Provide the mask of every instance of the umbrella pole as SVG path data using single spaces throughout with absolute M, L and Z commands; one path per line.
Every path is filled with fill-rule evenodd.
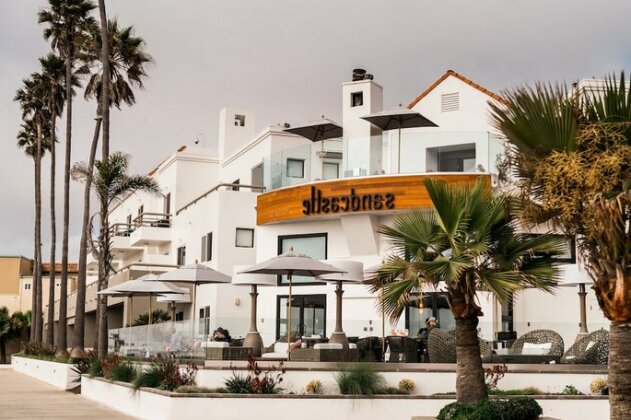
M 131 295 L 129 296 L 129 300 L 128 329 L 128 335 L 127 352 L 128 354 L 131 346 L 131 342 L 132 330 L 131 328 L 132 324 L 133 302 L 133 296 Z
M 148 349 L 148 354 L 150 354 L 151 338 L 151 334 L 152 314 L 152 302 L 151 295 L 149 295 L 149 308 L 148 327 L 148 343 L 147 341 Z
M 288 321 L 287 330 L 287 336 L 288 350 L 287 348 L 288 356 L 288 362 L 290 359 L 289 355 L 291 347 L 291 319 L 292 297 L 292 275 L 290 272 L 288 275 L 289 287 L 288 300 L 288 304 L 287 323 Z
M 383 301 L 383 290 L 382 288 L 381 298 L 380 296 L 381 301 L 382 315 L 382 338 L 381 342 L 382 356 L 384 362 L 386 361 L 385 358 L 385 309 Z

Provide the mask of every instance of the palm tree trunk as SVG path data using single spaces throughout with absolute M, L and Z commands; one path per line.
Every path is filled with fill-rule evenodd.
M 478 316 L 474 316 L 466 319 L 456 319 L 456 348 L 457 362 L 456 373 L 457 377 L 456 382 L 457 401 L 466 404 L 473 404 L 488 398 L 488 394 L 484 379 L 484 375 L 477 332 Z
M 4 337 L 0 337 L 0 364 L 6 364 L 6 341 Z
M 55 134 L 56 116 L 54 108 L 52 106 L 51 123 L 51 141 L 50 150 L 51 158 L 50 189 L 50 219 L 51 229 L 50 252 L 50 269 L 49 284 L 48 309 L 47 321 L 48 327 L 46 335 L 46 343 L 51 346 L 54 345 L 54 305 L 55 299 L 56 263 L 56 227 L 55 204 L 55 171 L 56 167 L 55 158 Z
M 101 44 L 101 61 L 103 70 L 102 75 L 101 105 L 103 113 L 103 130 L 102 153 L 102 159 L 106 159 L 109 155 L 109 137 L 110 115 L 110 55 L 109 34 L 106 10 L 105 4 L 105 0 L 99 0 L 98 5 L 100 17 L 100 30 L 102 43 Z
M 66 144 L 64 174 L 63 236 L 62 241 L 62 258 L 61 265 L 59 316 L 59 320 L 57 336 L 57 353 L 65 352 L 67 348 L 67 291 L 68 269 L 68 252 L 69 230 L 69 198 L 72 133 L 72 72 L 74 51 L 69 51 L 66 57 L 66 92 L 68 92 L 66 102 Z
M 33 252 L 33 270 L 31 288 L 32 299 L 31 306 L 31 318 L 30 341 L 35 342 L 36 340 L 36 333 L 37 319 L 36 315 L 37 311 L 37 291 L 38 285 L 36 280 L 37 276 L 38 259 L 37 252 L 38 249 L 37 244 L 37 216 L 36 214 L 34 219 L 33 242 L 34 247 Z M 37 168 L 36 159 L 33 160 L 34 176 L 34 201 L 35 213 L 37 213 L 37 206 L 36 202 L 37 190 Z
M 100 254 L 101 258 L 99 262 L 99 271 L 98 290 L 100 291 L 108 287 L 108 282 L 110 263 L 110 251 L 109 228 L 107 220 L 108 204 L 106 197 L 101 197 L 101 221 L 99 239 Z M 97 344 L 99 357 L 103 357 L 107 355 L 108 334 L 107 309 L 107 296 L 98 296 L 98 307 L 97 316 L 98 325 Z
M 631 322 L 611 321 L 609 338 L 610 346 L 609 351 L 608 384 L 609 388 L 610 418 L 613 420 L 631 419 L 631 352 L 628 351 L 631 349 Z
M 35 335 L 36 341 L 41 342 L 43 338 L 42 297 L 42 273 L 41 269 L 42 263 L 41 240 L 41 172 L 42 138 L 42 131 L 41 124 L 37 123 L 37 138 L 35 162 L 36 171 L 35 188 L 36 216 L 36 230 L 35 234 L 36 254 L 36 275 L 33 282 L 37 284 L 36 296 L 37 304 L 37 311 L 36 313 L 38 322 L 36 328 Z
M 85 306 L 86 286 L 87 268 L 88 236 L 90 213 L 90 195 L 92 180 L 92 176 L 101 126 L 101 115 L 100 106 L 98 104 L 96 122 L 90 152 L 88 164 L 89 169 L 84 188 L 84 204 L 78 267 L 77 293 L 75 309 L 75 318 L 71 356 L 74 357 L 82 357 L 84 353 L 85 341 Z

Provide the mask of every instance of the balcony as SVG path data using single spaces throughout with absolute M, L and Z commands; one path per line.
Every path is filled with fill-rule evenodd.
M 168 244 L 171 240 L 171 215 L 164 213 L 143 213 L 134 219 L 133 229 L 129 234 L 129 243 L 132 247 Z
M 112 246 L 111 251 L 112 257 L 115 259 L 124 259 L 128 254 L 141 250 L 140 248 L 132 245 L 130 241 L 130 236 L 136 227 L 134 224 L 120 223 L 111 224 L 109 233 Z

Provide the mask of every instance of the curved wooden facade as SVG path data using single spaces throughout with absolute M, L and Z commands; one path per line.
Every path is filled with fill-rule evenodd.
M 423 181 L 428 177 L 444 180 L 451 183 L 460 183 L 473 184 L 478 179 L 482 179 L 490 185 L 491 179 L 489 174 L 431 174 L 415 175 L 387 175 L 356 178 L 348 178 L 325 181 L 319 181 L 275 190 L 259 195 L 257 201 L 257 224 L 259 225 L 331 215 L 404 210 L 419 208 L 429 208 L 431 203 Z

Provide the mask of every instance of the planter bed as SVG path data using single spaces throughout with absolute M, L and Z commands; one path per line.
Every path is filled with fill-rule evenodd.
M 117 382 L 111 382 L 101 378 L 91 378 L 84 375 L 82 379 L 82 396 L 86 398 L 138 418 L 161 420 L 185 418 L 189 420 L 215 417 L 227 420 L 238 420 L 256 417 L 257 420 L 320 420 L 324 418 L 342 418 L 350 420 L 364 420 L 368 418 L 387 418 L 391 420 L 403 419 L 408 420 L 417 416 L 435 416 L 443 406 L 454 401 L 453 397 L 445 396 L 428 396 L 388 395 L 370 396 L 316 395 L 282 394 L 270 395 L 230 394 L 184 394 L 144 388 L 134 393 L 129 384 Z M 607 397 L 593 396 L 536 396 L 536 400 L 542 406 L 545 416 L 562 419 L 583 420 L 607 417 L 609 408 Z
M 79 375 L 73 371 L 74 364 L 70 364 L 44 360 L 25 357 L 21 357 L 12 355 L 12 366 L 15 371 L 29 376 L 64 390 L 75 388 L 79 385 Z

